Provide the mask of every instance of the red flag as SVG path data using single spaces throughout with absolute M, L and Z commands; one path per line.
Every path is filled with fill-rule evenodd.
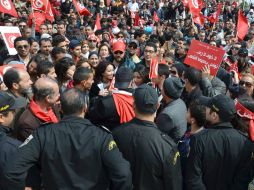
M 100 19 L 100 15 L 99 12 L 96 16 L 96 20 L 94 28 L 94 32 L 101 29 Z
M 159 22 L 160 20 L 158 16 L 157 15 L 156 11 L 154 11 L 154 13 L 153 18 L 155 22 Z
M 18 15 L 14 6 L 12 2 L 13 1 L 7 0 L 0 0 L 0 12 L 5 13 L 6 13 L 15 17 L 18 17 Z
M 134 25 L 132 26 L 139 26 L 140 17 L 139 16 L 138 12 L 135 13 Z
M 60 16 L 60 12 L 53 7 L 55 6 L 51 6 L 53 15 Z
M 199 15 L 199 14 L 201 10 L 203 5 L 202 0 L 188 0 L 189 8 L 190 8 L 190 12 L 194 15 Z
M 73 0 L 73 3 L 77 11 L 80 15 L 89 16 L 93 15 L 85 8 L 85 7 L 75 0 Z
M 31 0 L 31 5 L 33 10 L 37 10 L 41 11 L 46 12 L 47 8 L 47 6 L 49 2 L 48 0 Z
M 149 78 L 152 79 L 157 78 L 158 74 L 158 58 L 156 57 L 157 58 L 152 58 L 150 66 Z
M 46 15 L 46 19 L 50 21 L 52 23 L 54 20 L 54 15 L 52 9 L 52 4 L 51 6 L 50 2 L 48 2 L 45 17 Z
M 208 20 L 212 23 L 216 23 L 217 22 L 222 9 L 222 4 L 220 3 L 219 2 L 217 12 L 212 14 L 212 15 L 208 17 Z
M 237 31 L 237 37 L 241 40 L 245 39 L 244 38 L 248 32 L 248 27 L 249 29 L 248 22 L 247 18 L 246 18 L 241 10 L 239 10 L 238 15 Z
M 204 26 L 204 20 L 205 20 L 203 15 L 200 13 L 199 14 L 194 16 L 193 19 L 193 20 L 195 23 L 201 25 L 199 26 Z
M 46 19 L 45 14 L 43 13 L 41 13 L 37 11 L 33 12 L 35 13 L 32 13 L 29 15 L 28 24 L 31 28 L 32 24 L 32 19 L 35 18 L 36 18 L 36 22 L 35 25 L 36 23 L 35 29 L 38 33 L 40 29 L 40 25 L 44 23 Z

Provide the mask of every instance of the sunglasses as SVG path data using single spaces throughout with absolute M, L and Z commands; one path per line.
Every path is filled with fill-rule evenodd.
M 22 45 L 24 46 L 17 46 L 17 49 L 22 50 L 20 49 L 24 49 L 22 48 L 26 49 L 30 46 L 26 45 Z
M 239 81 L 239 85 L 242 86 L 244 85 L 249 88 L 253 86 L 252 83 L 244 81 Z
M 118 36 L 118 38 L 124 38 L 124 36 Z
M 26 27 L 26 25 L 19 25 L 20 28 L 22 28 Z
M 237 50 L 241 49 L 237 47 L 232 47 L 232 49 Z
M 95 40 L 89 40 L 89 42 L 98 42 Z
M 121 54 L 122 56 L 123 52 L 119 51 L 117 51 L 113 53 L 115 54 L 118 55 L 116 54 Z
M 133 45 L 129 45 L 128 47 L 130 48 L 137 49 L 137 46 Z

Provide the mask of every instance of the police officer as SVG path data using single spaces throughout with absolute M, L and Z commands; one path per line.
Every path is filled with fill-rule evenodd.
M 26 106 L 26 100 L 22 98 L 23 99 L 17 98 L 15 99 L 7 94 L 6 92 L 0 92 L 0 146 L 0 182 L 2 179 L 2 173 L 7 162 L 12 158 L 14 153 L 16 152 L 19 145 L 21 145 L 21 142 L 15 139 L 10 137 L 11 132 L 11 128 L 10 127 L 12 122 L 13 122 L 15 115 L 15 110 Z M 1 186 L 0 184 L 0 188 L 1 190 Z
M 207 124 L 206 129 L 193 136 L 190 141 L 190 153 L 187 162 L 185 183 L 186 187 L 186 190 L 204 190 L 202 189 L 211 190 L 244 190 L 248 189 L 248 184 L 251 180 L 252 159 L 252 143 L 247 137 L 235 130 L 230 122 L 235 117 L 236 111 L 234 101 L 227 96 L 222 94 L 221 94 L 211 98 L 205 97 L 200 97 L 200 103 L 206 106 L 206 116 Z
M 7 167 L 5 174 L 5 178 L 2 182 L 5 190 L 15 189 L 15 190 L 23 188 L 25 173 L 32 165 L 39 162 L 42 172 L 42 179 L 45 189 L 49 190 L 66 189 L 89 190 L 104 190 L 108 188 L 109 184 L 112 189 L 119 190 L 126 190 L 131 189 L 131 174 L 128 162 L 124 160 L 116 145 L 111 134 L 104 129 L 96 127 L 84 118 L 87 107 L 81 91 L 74 88 L 64 92 L 61 97 L 61 105 L 64 116 L 62 120 L 57 124 L 52 124 L 40 127 L 31 135 L 27 139 L 20 147 L 18 153 L 13 161 Z
M 113 135 L 124 157 L 130 162 L 133 175 L 132 175 L 134 190 L 164 190 L 168 189 L 173 190 L 182 190 L 182 180 L 180 164 L 180 157 L 177 146 L 171 138 L 159 130 L 155 124 L 154 120 L 158 106 L 158 97 L 156 90 L 146 84 L 143 84 L 134 91 L 134 104 L 135 118 L 129 122 L 113 130 Z

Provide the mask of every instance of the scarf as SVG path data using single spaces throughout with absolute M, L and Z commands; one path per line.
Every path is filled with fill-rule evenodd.
M 36 117 L 45 122 L 50 122 L 57 123 L 58 121 L 58 119 L 53 111 L 53 109 L 51 108 L 48 109 L 48 113 L 46 113 L 40 109 L 39 105 L 34 101 L 34 100 L 33 98 L 30 102 L 30 103 L 29 107 L 32 112 Z
M 113 91 L 113 97 L 116 107 L 118 114 L 120 117 L 120 123 L 124 123 L 129 121 L 134 118 L 135 114 L 134 115 L 133 104 L 134 100 L 132 94 L 124 91 L 120 91 L 116 90 L 118 91 Z

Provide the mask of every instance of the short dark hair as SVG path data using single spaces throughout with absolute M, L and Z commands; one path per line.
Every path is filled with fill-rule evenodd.
M 89 69 L 84 67 L 80 67 L 78 68 L 77 68 L 73 76 L 73 81 L 74 83 L 72 84 L 76 85 L 80 84 L 81 81 L 86 80 L 88 79 L 90 74 L 93 74 L 93 70 L 91 69 Z
M 35 38 L 31 37 L 27 38 L 28 42 L 30 45 L 30 46 L 34 43 L 32 42 L 37 42 L 38 44 L 38 42 Z
M 43 41 L 45 42 L 49 42 L 47 41 L 51 42 L 51 39 L 49 38 L 42 38 L 41 40 L 40 38 L 39 45 L 41 46 Z
M 37 101 L 39 101 L 43 100 L 48 96 L 52 97 L 54 94 L 54 89 L 50 87 L 39 87 L 41 88 L 37 87 L 39 86 L 33 85 L 32 89 L 33 89 L 34 100 Z
M 188 80 L 192 86 L 198 85 L 201 80 L 201 72 L 198 70 L 192 67 L 190 67 L 186 69 L 184 73 L 184 78 L 187 79 L 188 79 Z
M 158 64 L 158 74 L 159 76 L 163 76 L 164 74 L 165 78 L 168 78 L 170 74 L 169 66 L 165 64 Z
M 53 37 L 52 42 L 52 46 L 57 47 L 60 43 L 65 41 L 66 40 L 64 36 L 61 35 L 57 35 Z
M 37 64 L 37 76 L 41 76 L 39 75 L 43 74 L 47 75 L 52 67 L 53 68 L 54 68 L 54 64 L 52 62 L 45 60 L 43 61 L 42 61 L 38 63 Z
M 22 41 L 27 41 L 29 43 L 28 39 L 24 37 L 20 36 L 22 37 L 17 37 L 14 41 L 14 45 L 15 49 L 16 47 L 17 42 Z
M 85 97 L 80 90 L 75 88 L 70 88 L 72 89 L 68 89 L 61 94 L 60 99 L 62 111 L 63 111 L 64 115 L 73 115 L 82 113 L 85 107 L 87 107 L 87 102 Z
M 19 83 L 21 79 L 17 70 L 17 69 L 12 68 L 12 69 L 7 70 L 4 75 L 3 78 L 4 83 L 8 89 L 12 89 L 13 83 Z
M 150 46 L 148 47 L 153 47 L 155 52 L 157 52 L 157 47 L 155 43 L 151 42 L 147 42 L 145 46 L 145 47 Z
M 57 75 L 57 77 L 60 82 L 64 81 L 64 78 L 65 80 L 67 70 L 72 66 L 75 65 L 72 58 L 65 57 L 61 59 L 56 63 L 55 67 L 55 71 Z
M 200 127 L 204 126 L 206 121 L 206 110 L 205 106 L 201 105 L 194 101 L 190 104 L 189 109 L 191 117 L 193 117 L 196 121 L 197 125 Z
M 54 47 L 51 52 L 51 55 L 54 60 L 55 60 L 57 55 L 63 53 L 65 54 L 66 53 L 64 49 L 60 47 Z

